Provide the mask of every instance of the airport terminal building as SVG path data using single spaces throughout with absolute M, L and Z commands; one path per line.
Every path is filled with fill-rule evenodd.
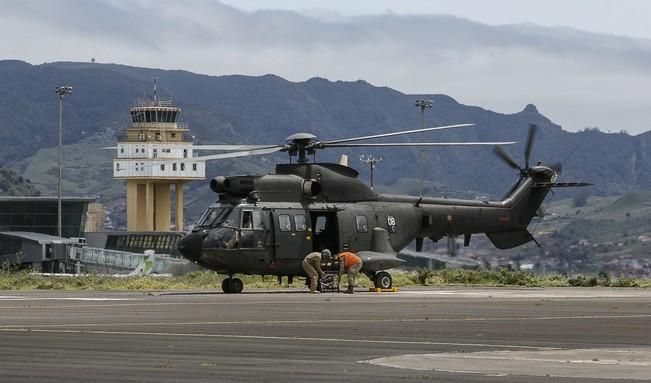
M 1 196 L 0 201 L 0 231 L 10 231 L 33 232 L 57 236 L 58 205 L 56 197 L 27 197 Z M 75 237 L 83 237 L 86 228 L 88 207 L 96 199 L 85 197 L 63 197 L 62 202 L 62 236 L 66 238 Z
M 57 237 L 58 201 L 56 197 L 32 197 L 0 196 L 0 262 L 4 264 L 43 265 L 43 271 L 57 271 L 59 262 L 66 257 L 66 246 L 72 242 L 77 243 L 87 230 L 89 204 L 94 202 L 95 198 L 73 197 L 62 197 L 62 238 Z

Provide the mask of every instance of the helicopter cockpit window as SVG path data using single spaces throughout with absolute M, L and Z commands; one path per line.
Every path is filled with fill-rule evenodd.
M 366 216 L 357 216 L 355 217 L 356 221 L 356 226 L 357 232 L 362 233 L 367 233 L 368 231 L 368 227 L 367 220 Z
M 294 216 L 296 231 L 305 231 L 307 227 L 306 223 L 306 219 L 305 215 L 301 214 L 298 214 Z
M 209 208 L 202 216 L 198 221 L 196 226 L 201 227 L 215 227 L 223 223 L 225 219 L 231 211 L 232 209 L 228 207 L 217 207 L 213 208 Z
M 290 216 L 288 215 L 284 215 L 284 214 L 278 216 L 279 222 L 279 227 L 280 231 L 291 231 L 291 223 Z
M 230 227 L 239 229 L 240 228 L 241 216 L 241 210 L 239 209 L 233 209 L 223 222 L 222 226 L 226 227 Z

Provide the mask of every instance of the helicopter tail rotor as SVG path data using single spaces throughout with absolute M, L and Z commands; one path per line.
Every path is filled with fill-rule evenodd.
M 496 155 L 500 158 L 508 165 L 513 168 L 521 171 L 522 170 L 515 160 L 512 159 L 501 146 L 494 146 L 493 151 Z
M 529 172 L 529 162 L 533 147 L 533 145 L 538 128 L 536 124 L 530 124 L 524 153 L 524 157 L 525 163 L 523 168 L 499 145 L 494 147 L 493 152 L 509 166 L 514 169 L 519 170 L 521 179 L 527 176 Z M 560 164 L 555 164 L 559 170 L 560 172 Z M 552 169 L 556 170 L 553 166 Z
M 530 156 L 532 151 L 533 145 L 538 128 L 536 124 L 530 124 L 526 143 L 524 155 L 525 161 L 525 169 L 529 168 L 529 164 Z

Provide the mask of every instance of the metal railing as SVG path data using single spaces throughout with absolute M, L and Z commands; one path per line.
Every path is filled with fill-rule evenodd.
M 147 254 L 135 253 L 99 248 L 85 247 L 75 248 L 74 254 L 71 254 L 71 260 L 80 262 L 87 265 L 92 265 L 96 268 L 101 268 L 126 271 L 133 271 L 139 268 L 147 261 L 153 262 L 151 272 L 161 274 L 166 273 L 174 267 L 188 265 L 190 262 L 184 259 L 174 258 L 166 254 Z
M 146 256 L 145 254 L 138 254 L 113 250 L 109 250 L 100 248 L 86 247 L 77 249 L 75 260 L 81 261 L 83 263 L 89 263 L 98 265 L 109 266 L 124 269 L 132 270 L 138 267 L 145 260 Z
M 130 142 L 153 143 L 177 143 L 181 142 L 186 143 L 191 143 L 194 139 L 193 135 L 186 132 L 179 132 L 181 140 L 179 141 L 164 141 L 161 139 L 156 139 L 154 136 L 154 139 L 143 139 L 138 136 L 131 138 L 125 133 L 120 133 L 116 135 L 117 142 Z
M 162 100 L 160 99 L 155 100 L 157 101 L 149 100 L 138 100 L 136 103 L 136 107 L 156 107 L 158 106 L 163 107 L 173 107 L 171 99 Z

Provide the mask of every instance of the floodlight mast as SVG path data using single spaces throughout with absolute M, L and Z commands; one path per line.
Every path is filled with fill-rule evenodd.
M 72 86 L 66 85 L 55 87 L 55 92 L 59 99 L 58 140 L 58 164 L 59 172 L 58 176 L 57 199 L 57 227 L 58 237 L 62 239 L 62 125 L 63 103 L 64 96 L 72 93 Z
M 424 130 L 424 115 L 425 109 L 430 109 L 433 104 L 432 100 L 417 99 L 415 103 L 416 107 L 420 108 L 420 128 Z M 422 196 L 423 194 L 424 170 L 423 165 L 423 154 L 424 147 L 420 145 L 419 150 L 419 195 Z M 421 144 L 425 143 L 424 142 L 424 132 L 421 132 Z

